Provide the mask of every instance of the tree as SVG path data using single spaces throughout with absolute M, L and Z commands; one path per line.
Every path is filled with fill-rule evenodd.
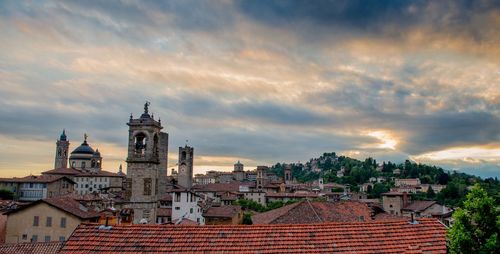
M 431 199 L 435 198 L 435 193 L 431 185 L 429 185 L 427 192 L 427 198 Z
M 459 208 L 453 215 L 454 223 L 452 227 L 448 232 L 449 246 L 450 253 L 500 253 L 500 212 L 494 205 L 493 200 L 477 183 L 467 195 L 462 208 Z
M 14 197 L 14 193 L 9 190 L 4 189 L 0 189 L 0 199 L 5 200 L 12 200 Z
M 253 223 L 253 222 L 251 218 L 251 213 L 244 213 L 243 218 L 242 224 L 247 225 L 252 225 Z

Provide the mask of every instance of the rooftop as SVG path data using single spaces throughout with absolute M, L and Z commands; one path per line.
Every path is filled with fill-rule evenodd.
M 61 248 L 64 242 L 37 242 L 33 243 L 28 243 L 6 244 L 0 244 L 0 253 L 4 253 L 29 254 L 37 253 L 52 254 L 56 254 Z
M 224 206 L 216 207 L 215 206 L 211 207 L 204 213 L 203 212 L 203 217 L 207 217 L 226 218 L 233 218 L 234 216 L 242 211 L 240 206 L 228 205 Z
M 410 211 L 419 212 L 424 210 L 437 203 L 435 202 L 437 201 L 415 201 L 403 208 L 401 209 Z
M 10 211 L 4 214 L 11 214 L 31 207 L 37 205 L 41 203 L 45 203 L 51 206 L 71 214 L 81 219 L 87 219 L 96 218 L 100 215 L 95 211 L 88 209 L 82 205 L 71 196 L 60 196 L 62 197 L 57 197 L 45 199 L 40 200 L 29 204 L 30 205 L 23 206 L 18 209 Z
M 63 178 L 72 183 L 74 183 L 74 181 L 67 177 L 63 176 L 46 175 L 42 175 L 38 176 L 31 175 L 29 176 L 18 178 L 17 177 L 11 178 L 0 178 L 0 182 L 8 182 L 29 183 L 51 183 L 59 180 Z
M 370 221 L 372 210 L 364 203 L 355 201 L 325 202 L 304 200 L 304 201 L 299 202 L 266 212 L 254 215 L 252 218 L 253 224 L 294 224 L 311 223 L 334 222 L 345 222 Z
M 112 253 L 135 252 L 182 252 L 197 253 L 204 252 L 219 253 L 223 252 L 240 253 L 343 253 L 401 253 L 418 250 L 420 252 L 446 253 L 446 231 L 444 226 L 435 219 L 420 219 L 416 225 L 405 221 L 338 223 L 280 225 L 224 225 L 202 226 L 172 225 L 148 225 L 114 226 L 109 229 L 99 229 L 98 224 L 80 224 L 63 247 L 60 253 L 90 253 L 101 252 Z
M 116 173 L 108 171 L 103 170 L 99 170 L 98 172 L 85 171 L 81 171 L 77 169 L 71 168 L 56 168 L 58 169 L 54 169 L 42 172 L 43 177 L 44 176 L 49 175 L 68 175 L 84 177 L 93 177 L 97 176 L 110 177 L 123 177 L 123 175 Z

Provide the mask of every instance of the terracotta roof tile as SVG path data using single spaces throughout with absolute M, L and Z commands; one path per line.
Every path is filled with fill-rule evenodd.
M 0 245 L 0 254 L 9 254 L 13 253 L 20 254 L 32 254 L 36 253 L 53 254 L 58 253 L 64 242 L 37 242 L 35 243 L 26 243 L 8 244 L 4 244 Z
M 63 178 L 72 183 L 74 183 L 74 181 L 69 178 L 65 176 L 44 175 L 37 176 L 32 175 L 28 176 L 19 178 L 16 177 L 12 178 L 0 178 L 0 182 L 7 182 L 28 183 L 51 183 L 59 180 Z
M 281 225 L 221 225 L 207 226 L 151 225 L 115 226 L 110 229 L 99 229 L 97 224 L 82 224 L 76 229 L 63 247 L 60 253 L 91 253 L 104 252 L 108 253 L 139 252 L 198 253 L 202 252 L 209 253 L 341 253 L 415 253 L 418 249 L 424 253 L 446 253 L 445 227 L 435 219 L 420 219 L 418 224 L 411 224 L 406 221 L 338 223 Z
M 235 182 L 231 182 L 229 183 L 213 183 L 202 185 L 193 185 L 192 189 L 197 192 L 227 192 L 225 191 L 234 192 L 238 192 L 239 190 L 239 186 L 242 185 L 249 185 L 245 183 Z
M 88 219 L 92 218 L 99 217 L 99 214 L 95 211 L 88 209 L 82 205 L 77 201 L 74 199 L 70 197 L 66 197 L 62 196 L 63 197 L 58 197 L 46 199 L 42 200 L 42 201 L 67 212 L 72 214 L 82 219 Z
M 85 177 L 103 176 L 108 177 L 124 177 L 124 175 L 108 171 L 103 170 L 97 171 L 99 172 L 82 171 L 72 168 L 59 168 L 50 170 L 41 173 L 44 175 L 71 175 Z
M 296 224 L 309 223 L 332 222 L 342 222 L 367 221 L 371 220 L 371 216 L 372 210 L 365 204 L 361 202 L 355 201 L 325 202 L 314 201 L 312 202 L 306 200 L 267 212 L 259 214 L 253 216 L 252 220 L 254 224 Z
M 435 204 L 436 204 L 436 201 L 415 201 L 403 208 L 401 209 L 404 210 L 405 210 L 417 212 L 422 211 L 426 209 Z
M 216 207 L 215 206 L 211 207 L 204 213 L 203 214 L 204 217 L 209 217 L 228 218 L 232 218 L 237 214 L 241 212 L 242 210 L 240 206 L 228 205 L 224 206 Z

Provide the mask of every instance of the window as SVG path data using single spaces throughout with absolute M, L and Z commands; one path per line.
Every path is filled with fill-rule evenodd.
M 175 202 L 180 202 L 180 195 L 181 197 L 180 193 L 175 193 Z
M 31 242 L 37 242 L 38 240 L 38 239 L 37 235 L 32 235 Z
M 175 210 L 180 210 L 180 207 L 175 207 Z
M 50 242 L 51 237 L 48 235 L 46 235 L 44 241 L 46 242 Z
M 143 195 L 147 196 L 151 195 L 151 189 L 152 179 L 150 178 L 144 178 L 143 181 L 144 181 L 144 185 L 142 186 L 144 186 Z
M 27 234 L 23 234 L 22 236 L 22 240 L 27 240 Z
M 86 165 L 86 163 L 84 162 L 81 163 L 81 168 L 84 169 L 85 169 Z
M 64 217 L 62 217 L 60 221 L 60 227 L 62 228 L 66 228 L 66 218 Z
M 33 225 L 34 226 L 39 226 L 39 216 L 34 216 Z
M 193 211 L 193 208 L 190 208 L 190 212 L 192 215 Z
M 64 236 L 60 236 L 59 239 L 59 241 L 64 242 L 65 241 L 65 237 Z
M 47 217 L 46 222 L 46 227 L 51 227 L 52 225 L 52 217 Z

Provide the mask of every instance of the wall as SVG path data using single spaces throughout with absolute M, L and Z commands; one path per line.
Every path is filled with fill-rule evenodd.
M 204 218 L 201 213 L 203 212 L 197 202 L 200 201 L 199 197 L 190 192 L 177 192 L 173 193 L 172 210 L 172 221 L 175 221 L 183 217 L 184 218 L 200 223 L 202 225 L 206 224 Z M 176 199 L 176 195 L 180 195 L 180 199 Z
M 6 243 L 29 242 L 33 235 L 38 235 L 38 242 L 43 242 L 46 235 L 49 236 L 51 241 L 58 241 L 62 235 L 66 240 L 80 223 L 82 221 L 77 217 L 53 207 L 45 203 L 40 203 L 33 206 L 9 215 L 7 219 L 6 236 Z M 46 223 L 48 214 L 52 219 L 52 226 L 47 228 Z M 39 222 L 38 226 L 33 226 L 34 216 L 39 216 Z M 66 218 L 66 228 L 61 228 L 61 218 Z M 25 239 L 22 235 L 26 235 Z

